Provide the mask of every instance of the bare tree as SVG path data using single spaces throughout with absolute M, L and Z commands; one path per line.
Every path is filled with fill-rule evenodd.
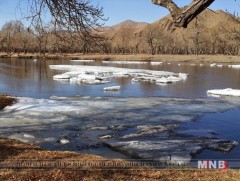
M 158 45 L 159 47 L 159 42 L 161 38 L 162 38 L 158 27 L 148 25 L 147 30 L 145 34 L 146 41 L 149 46 L 151 50 L 151 54 L 154 55 L 156 53 L 157 49 Z
M 103 22 L 106 20 L 103 14 L 103 8 L 98 5 L 95 6 L 91 4 L 91 0 L 28 0 L 28 4 L 30 5 L 30 14 L 27 18 L 31 19 L 32 22 L 41 21 L 43 16 L 48 12 L 52 15 L 52 22 L 57 30 L 69 31 L 70 32 L 75 32 L 80 31 L 85 37 L 85 34 L 89 35 L 91 30 L 103 26 Z M 26 0 L 21 0 L 24 1 Z
M 131 49 L 130 44 L 130 40 L 133 39 L 134 36 L 133 31 L 131 28 L 125 27 L 121 29 L 115 34 L 114 38 L 114 42 L 116 42 L 115 48 L 118 53 L 123 53 L 121 54 L 129 53 L 130 47 Z

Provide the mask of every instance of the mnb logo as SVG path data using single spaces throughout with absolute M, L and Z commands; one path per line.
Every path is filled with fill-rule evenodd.
M 228 169 L 228 165 L 227 161 L 223 161 L 217 160 L 213 161 L 209 160 L 204 160 L 206 161 L 198 161 L 198 168 L 201 169 Z

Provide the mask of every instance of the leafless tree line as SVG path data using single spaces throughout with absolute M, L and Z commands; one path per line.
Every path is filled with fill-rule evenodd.
M 56 53 L 74 53 L 78 52 L 85 53 L 94 53 L 104 51 L 103 45 L 105 40 L 103 37 L 97 36 L 93 38 L 84 34 L 80 32 L 76 32 L 60 31 L 56 32 L 54 25 L 50 23 L 45 25 L 39 24 L 31 28 L 23 26 L 25 25 L 20 21 L 9 21 L 4 24 L 0 32 L 0 51 L 5 52 L 9 54 L 16 53 L 38 53 L 44 55 L 47 53 L 53 54 Z
M 109 38 L 108 36 L 98 35 L 98 32 L 92 33 L 93 37 L 100 37 L 96 40 L 79 32 L 58 31 L 56 34 L 56 30 L 51 23 L 44 25 L 35 26 L 34 28 L 27 28 L 19 21 L 10 21 L 5 23 L 0 32 L 0 51 L 5 52 L 9 54 L 14 53 L 38 53 L 43 55 L 47 54 L 64 53 L 78 53 L 89 54 L 94 53 L 117 54 L 137 54 L 141 53 L 156 54 L 217 54 L 240 55 L 240 22 L 238 18 L 234 18 L 238 26 L 229 28 L 224 26 L 212 29 L 208 33 L 204 32 L 204 29 L 200 23 L 199 25 L 197 19 L 194 24 L 195 28 L 189 33 L 177 38 L 170 33 L 170 31 L 164 31 L 157 26 L 150 25 L 141 32 L 135 33 L 131 28 L 123 28 L 116 33 L 113 37 Z

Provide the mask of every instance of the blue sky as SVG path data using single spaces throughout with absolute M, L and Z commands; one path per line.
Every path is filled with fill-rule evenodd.
M 121 22 L 127 19 L 130 19 L 135 21 L 144 22 L 153 22 L 168 14 L 167 10 L 161 7 L 159 7 L 150 3 L 149 0 L 92 0 L 92 3 L 95 4 L 99 3 L 99 5 L 103 7 L 105 16 L 110 19 L 104 25 L 113 25 Z M 19 1 L 26 1 L 28 0 L 0 0 L 0 27 L 7 21 L 13 20 L 21 18 L 20 11 L 18 7 Z M 240 15 L 240 0 L 238 0 L 239 2 L 235 2 L 235 0 L 216 0 L 210 8 L 214 10 L 222 9 L 223 10 L 227 10 L 231 12 L 239 12 Z M 183 6 L 192 1 L 190 0 L 174 0 L 179 6 Z M 21 5 L 22 11 L 25 12 L 28 10 L 24 2 L 22 2 Z

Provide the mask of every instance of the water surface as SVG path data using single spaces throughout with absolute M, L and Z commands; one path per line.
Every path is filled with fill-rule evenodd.
M 105 64 L 101 62 L 84 63 L 72 62 L 65 60 L 39 60 L 36 62 L 30 59 L 10 59 L 0 58 L 0 92 L 23 97 L 42 98 L 48 99 L 52 96 L 68 97 L 73 96 L 110 97 L 165 97 L 180 98 L 195 99 L 199 98 L 216 99 L 207 96 L 206 91 L 210 89 L 222 89 L 229 88 L 240 89 L 240 70 L 229 68 L 226 64 L 221 67 L 212 67 L 208 64 L 201 65 L 199 64 L 194 65 L 187 63 L 164 63 L 161 65 L 144 64 L 134 65 Z M 60 64 L 83 65 L 87 65 L 112 66 L 126 68 L 142 69 L 166 71 L 180 73 L 180 72 L 189 74 L 187 81 L 182 81 L 164 86 L 157 85 L 149 82 L 140 82 L 132 83 L 130 78 L 121 78 L 113 80 L 111 83 L 102 85 L 87 85 L 71 84 L 67 82 L 54 81 L 52 76 L 63 72 L 50 70 L 48 65 L 62 65 Z M 222 112 L 207 114 L 197 119 L 182 125 L 178 131 L 195 130 L 209 130 L 215 132 L 217 137 L 231 140 L 240 141 L 239 133 L 240 131 L 240 111 L 238 107 Z M 240 152 L 239 145 L 228 154 L 208 150 L 196 156 L 197 159 L 219 158 L 230 159 L 237 159 Z M 82 150 L 81 152 L 91 153 L 116 157 L 124 157 L 120 154 L 114 153 L 110 150 L 104 148 L 103 150 L 95 149 Z M 121 85 L 121 91 L 116 93 L 105 93 L 102 88 L 115 85 Z M 43 144 L 44 148 L 56 149 L 57 142 L 55 146 L 51 144 Z M 66 147 L 61 147 L 57 146 L 58 149 L 66 149 Z M 49 136 L 55 136 L 48 132 Z M 62 134 L 62 129 L 58 132 Z M 200 132 L 196 131 L 197 135 Z
M 183 63 L 179 66 L 179 63 L 164 63 L 161 65 L 156 65 L 146 64 L 134 65 L 104 64 L 101 62 L 86 63 L 70 62 L 66 60 L 39 60 L 35 63 L 32 59 L 27 60 L 23 59 L 6 59 L 2 58 L 0 61 L 0 93 L 7 93 L 18 96 L 23 96 L 37 98 L 48 98 L 52 96 L 94 96 L 92 97 L 101 96 L 130 97 L 151 97 L 156 96 L 171 97 L 194 98 L 207 98 L 206 91 L 210 89 L 216 89 L 231 88 L 240 89 L 240 70 L 228 68 L 226 64 L 223 68 L 211 67 L 207 63 L 203 66 Z M 121 78 L 114 80 L 109 84 L 101 85 L 82 85 L 72 84 L 54 81 L 52 76 L 60 72 L 50 70 L 48 65 L 58 65 L 60 64 L 102 65 L 128 68 L 135 68 L 153 70 L 160 70 L 181 73 L 179 72 L 190 74 L 187 80 L 164 86 L 153 84 L 149 82 L 138 82 L 133 84 L 129 78 Z M 105 93 L 102 89 L 107 86 L 113 86 L 115 85 L 121 85 L 121 91 L 118 93 Z

